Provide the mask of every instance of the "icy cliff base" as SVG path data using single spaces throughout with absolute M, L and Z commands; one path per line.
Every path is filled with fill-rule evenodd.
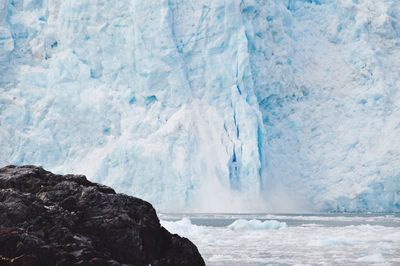
M 398 78 L 400 72 L 398 8 L 395 1 L 277 1 L 106 1 L 96 0 L 74 1 L 7 0 L 0 3 L 1 20 L 0 33 L 0 148 L 0 164 L 39 164 L 59 172 L 80 172 L 124 192 L 142 197 L 164 210 L 228 211 L 266 209 L 263 197 L 278 210 L 293 202 L 301 202 L 318 210 L 356 210 L 391 211 L 400 209 L 400 174 L 397 165 L 400 160 L 400 120 Z

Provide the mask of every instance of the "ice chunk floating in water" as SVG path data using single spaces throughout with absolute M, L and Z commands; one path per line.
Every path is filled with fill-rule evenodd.
M 231 0 L 145 1 L 124 0 L 118 1 L 77 0 L 63 1 L 17 1 L 5 0 L 0 6 L 0 164 L 38 164 L 61 173 L 84 173 L 92 179 L 115 187 L 118 191 L 136 195 L 150 201 L 158 208 L 164 210 L 230 211 L 263 209 L 268 206 L 262 199 L 280 209 L 287 204 L 296 209 L 304 206 L 319 210 L 386 211 L 400 211 L 400 173 L 397 165 L 400 160 L 399 93 L 400 54 L 399 41 L 398 0 L 374 1 Z
M 254 219 L 250 220 L 248 220 L 240 219 L 235 221 L 227 227 L 232 230 L 260 230 L 273 229 L 277 229 L 286 228 L 287 226 L 285 222 L 281 222 L 274 220 L 268 220 L 262 221 Z

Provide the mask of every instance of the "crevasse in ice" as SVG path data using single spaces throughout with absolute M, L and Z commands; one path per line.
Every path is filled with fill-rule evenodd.
M 268 207 L 280 209 L 290 206 L 315 210 L 391 211 L 400 209 L 400 140 L 399 80 L 400 66 L 400 26 L 397 16 L 400 11 L 396 1 L 304 0 L 183 1 L 81 0 L 62 1 L 38 0 L 5 0 L 0 3 L 0 148 L 0 164 L 39 164 L 56 171 L 82 173 L 97 181 L 113 186 L 119 191 L 142 197 L 164 211 L 190 210 L 203 211 L 261 210 Z

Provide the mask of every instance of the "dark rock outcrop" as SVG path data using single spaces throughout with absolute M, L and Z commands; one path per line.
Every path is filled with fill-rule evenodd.
M 187 239 L 170 233 L 160 225 L 159 220 L 153 207 L 149 203 L 137 198 L 117 193 L 111 188 L 88 181 L 84 175 L 57 175 L 35 166 L 8 166 L 0 169 L 0 265 L 42 265 L 194 265 L 205 265 L 195 245 Z

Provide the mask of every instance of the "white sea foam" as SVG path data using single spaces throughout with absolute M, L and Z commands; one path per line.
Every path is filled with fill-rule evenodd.
M 400 265 L 400 232 L 399 227 L 392 227 L 377 225 L 325 226 L 311 223 L 306 226 L 286 226 L 283 221 L 237 220 L 228 226 L 218 227 L 198 225 L 193 224 L 189 218 L 176 221 L 161 221 L 162 225 L 172 232 L 187 237 L 195 243 L 206 261 L 207 265 L 274 265 L 278 264 L 301 265 L 331 264 L 344 265 L 354 264 L 383 265 Z M 275 231 L 270 228 L 279 229 Z

